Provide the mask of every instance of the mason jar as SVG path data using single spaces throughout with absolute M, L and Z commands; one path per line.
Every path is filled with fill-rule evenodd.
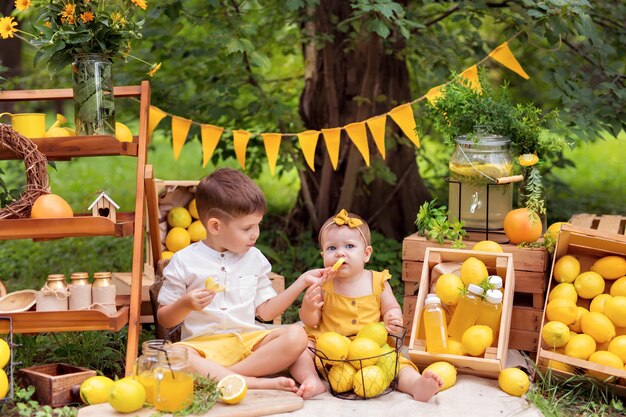
M 115 314 L 117 310 L 116 305 L 116 288 L 111 279 L 111 272 L 95 272 L 92 287 L 92 301 L 94 308 L 110 315 Z
M 92 291 L 91 284 L 88 279 L 88 272 L 74 272 L 70 274 L 69 294 L 70 292 L 69 301 L 69 310 L 81 310 L 90 308 L 92 300 Z
M 152 405 L 154 405 L 156 394 L 156 384 L 157 382 L 154 376 L 154 373 L 159 363 L 158 353 L 171 347 L 171 342 L 161 339 L 155 339 L 143 342 L 142 347 L 142 354 L 137 359 L 134 366 L 133 373 L 137 380 L 139 382 L 143 385 L 146 391 L 146 402 Z
M 154 400 L 154 406 L 157 411 L 172 413 L 182 410 L 193 402 L 194 394 L 194 390 L 193 369 L 188 361 L 188 353 L 185 348 L 177 346 L 173 346 L 157 351 L 157 364 L 151 376 L 155 381 Z
M 499 178 L 511 176 L 513 170 L 512 157 L 510 151 L 510 138 L 478 132 L 475 138 L 461 136 L 455 139 L 455 149 L 449 162 L 450 175 L 449 188 L 449 207 L 450 217 L 464 221 L 466 227 L 483 230 L 494 230 L 503 229 L 503 222 L 506 215 L 512 208 L 512 184 L 495 185 Z

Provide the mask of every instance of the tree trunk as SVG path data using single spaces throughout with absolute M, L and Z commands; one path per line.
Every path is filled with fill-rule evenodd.
M 360 33 L 343 33 L 337 30 L 337 24 L 351 15 L 350 3 L 322 0 L 317 8 L 308 12 L 312 21 L 304 27 L 308 35 L 317 42 L 327 39 L 326 43 L 305 46 L 306 73 L 305 85 L 300 101 L 300 114 L 307 128 L 317 130 L 324 128 L 337 127 L 365 120 L 372 116 L 384 114 L 397 105 L 411 101 L 408 72 L 405 62 L 398 53 L 404 49 L 404 39 L 394 34 L 386 40 L 364 30 Z M 372 228 L 392 237 L 399 239 L 415 231 L 414 221 L 420 203 L 430 197 L 417 169 L 416 148 L 399 130 L 393 121 L 388 117 L 386 161 L 382 160 L 371 137 L 369 143 L 371 166 L 366 168 L 363 158 L 344 130 L 342 134 L 338 167 L 334 172 L 321 134 L 314 163 L 317 170 L 300 177 L 308 183 L 301 189 L 294 217 L 317 230 L 327 218 L 343 208 L 363 216 Z M 366 170 L 380 169 L 381 160 L 396 177 L 396 184 L 389 184 L 379 178 L 368 184 L 364 180 Z M 314 202 L 314 213 L 303 203 L 308 200 Z

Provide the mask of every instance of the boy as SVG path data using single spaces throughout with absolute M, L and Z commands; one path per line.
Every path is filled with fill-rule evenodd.
M 267 321 L 281 314 L 308 286 L 319 281 L 323 274 L 323 269 L 310 271 L 302 275 L 281 294 L 276 295 L 267 276 L 271 269 L 270 263 L 254 245 L 259 235 L 259 226 L 267 207 L 263 193 L 249 177 L 234 169 L 219 169 L 199 183 L 196 192 L 196 203 L 199 216 L 207 232 L 206 239 L 195 243 L 176 253 L 163 272 L 165 280 L 159 294 L 158 321 L 168 328 L 183 322 L 180 345 L 188 349 L 190 362 L 197 372 L 219 379 L 234 373 L 243 375 L 249 388 L 287 390 L 306 397 L 308 382 L 303 378 L 295 377 L 301 385 L 298 390 L 293 379 L 284 377 L 264 378 L 291 366 L 299 360 L 306 360 L 307 334 L 301 326 L 293 325 L 267 330 L 255 321 L 255 316 Z M 216 292 L 205 289 L 205 280 L 211 276 L 216 283 L 226 287 L 226 291 Z

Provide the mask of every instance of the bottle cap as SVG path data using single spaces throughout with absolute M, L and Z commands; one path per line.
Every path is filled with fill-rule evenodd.
M 469 284 L 467 288 L 469 292 L 470 292 L 476 295 L 482 295 L 484 291 L 481 287 L 475 284 Z
M 485 298 L 489 303 L 494 304 L 498 304 L 502 303 L 503 297 L 503 293 L 499 290 L 488 290 Z
M 439 305 L 441 302 L 441 301 L 439 297 L 433 294 L 429 294 L 426 299 L 424 303 L 426 305 L 438 303 Z
M 490 284 L 494 286 L 496 290 L 502 288 L 503 285 L 503 281 L 501 277 L 497 275 L 490 275 L 488 278 Z

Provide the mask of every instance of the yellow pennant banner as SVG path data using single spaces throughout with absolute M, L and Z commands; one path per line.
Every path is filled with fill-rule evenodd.
M 207 165 L 213 154 L 221 136 L 225 128 L 207 124 L 201 124 L 201 134 L 203 157 L 203 168 Z
M 366 129 L 365 122 L 357 122 L 347 125 L 344 127 L 350 138 L 363 157 L 364 161 L 368 167 L 370 164 L 370 157 L 369 148 Z
M 384 160 L 386 158 L 385 147 L 385 131 L 387 115 L 382 115 L 371 118 L 366 121 L 368 127 L 371 133 L 377 148 Z
M 315 171 L 314 162 L 315 152 L 320 132 L 313 130 L 308 130 L 297 135 L 300 145 L 303 154 L 307 163 L 312 171 Z
M 337 170 L 338 163 L 340 144 L 341 128 L 331 128 L 329 129 L 321 129 L 324 139 L 329 156 L 334 170 Z
M 393 109 L 388 113 L 394 121 L 400 128 L 407 137 L 419 148 L 420 144 L 419 138 L 416 132 L 416 124 L 412 108 L 410 103 L 408 103 L 397 107 Z
M 443 95 L 443 89 L 444 85 L 440 85 L 430 89 L 425 95 L 424 97 L 432 104 L 439 98 Z
M 172 133 L 173 143 L 174 159 L 177 160 L 178 159 L 183 146 L 186 140 L 192 121 L 191 120 L 176 116 L 172 116 Z
M 149 111 L 148 134 L 148 142 L 152 135 L 152 134 L 156 127 L 163 118 L 167 116 L 167 113 L 158 108 L 154 106 L 150 106 Z
M 461 73 L 460 76 L 466 80 L 471 88 L 475 90 L 480 94 L 482 94 L 482 90 L 479 79 L 478 74 L 478 70 L 477 65 L 473 65 Z
M 279 133 L 261 133 L 266 153 L 271 174 L 274 175 L 276 165 L 279 151 L 282 135 Z
M 234 144 L 234 148 L 237 160 L 244 171 L 245 171 L 246 148 L 251 135 L 252 134 L 244 130 L 233 130 Z
M 529 79 L 529 77 L 523 69 L 511 51 L 508 45 L 508 40 L 489 53 L 489 57 L 493 59 L 516 73 L 525 79 Z

